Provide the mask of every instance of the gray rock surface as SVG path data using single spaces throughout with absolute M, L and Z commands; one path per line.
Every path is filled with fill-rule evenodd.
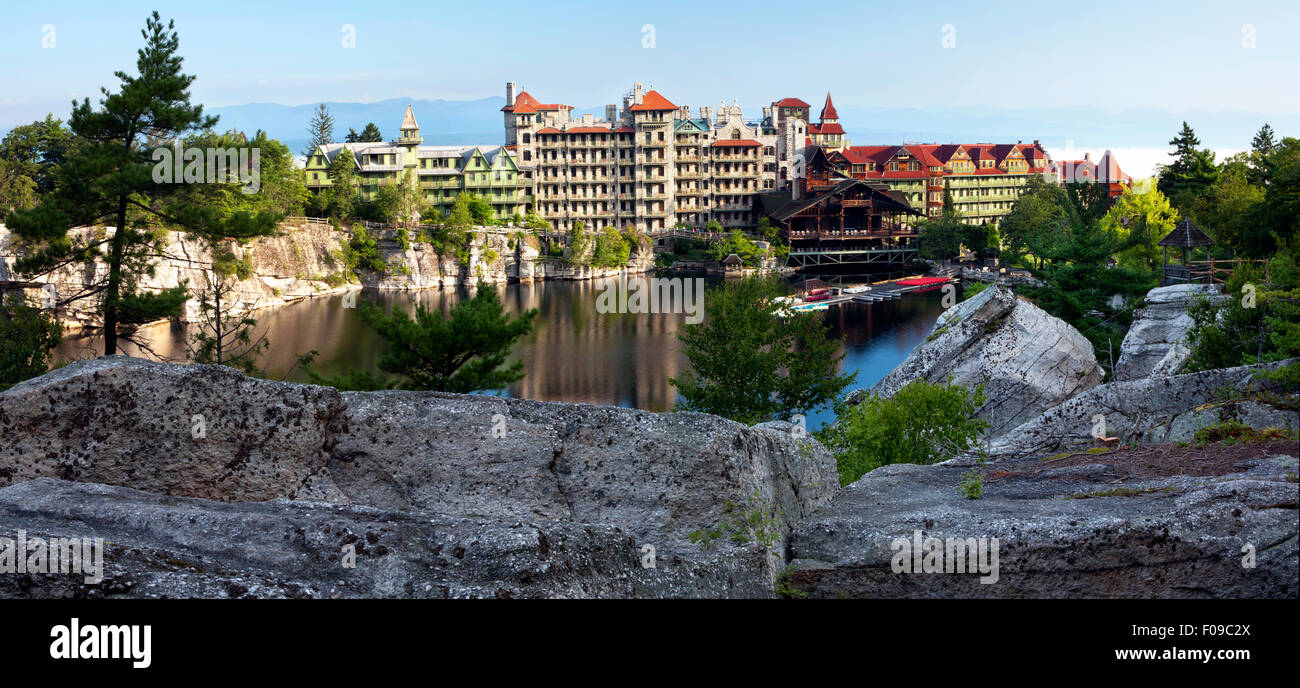
M 950 308 L 938 319 L 929 339 L 912 351 L 906 359 L 877 384 L 873 391 L 888 397 L 918 378 L 941 383 L 951 376 L 952 384 L 973 387 L 983 383 L 986 401 L 978 414 L 990 422 L 988 433 L 992 437 L 1033 418 L 1065 400 L 1100 383 L 1104 373 L 1094 356 L 1091 343 L 1070 325 L 1046 313 L 1006 287 L 994 286 Z
M 929 598 L 1079 598 L 1213 597 L 1218 598 L 1295 598 L 1297 594 L 1297 463 L 1294 453 L 1244 460 L 1227 475 L 1146 477 L 1132 475 L 1109 455 L 1083 456 L 1083 463 L 1066 466 L 1037 459 L 1022 460 L 987 475 L 981 499 L 966 499 L 957 492 L 967 467 L 952 465 L 895 465 L 879 468 L 841 491 L 835 500 L 797 528 L 791 539 L 792 567 L 785 575 L 789 586 L 810 597 Z M 919 531 L 921 538 L 998 538 L 997 582 L 980 583 L 980 573 L 894 573 L 895 538 L 911 541 Z M 1246 545 L 1254 547 L 1256 567 L 1243 567 Z
M 1121 345 L 1119 358 L 1115 362 L 1113 379 L 1121 381 L 1176 374 L 1190 353 L 1185 339 L 1192 322 L 1186 308 L 1200 299 L 1220 300 L 1224 298 L 1218 285 L 1182 284 L 1155 288 L 1148 292 L 1144 300 L 1144 307 L 1134 311 L 1134 320 Z
M 763 597 L 772 594 L 762 551 L 756 546 L 723 548 L 713 557 L 682 558 L 659 552 L 654 569 L 642 566 L 641 542 L 617 526 L 566 521 L 493 519 L 283 500 L 252 503 L 228 503 L 160 495 L 119 487 L 44 478 L 0 489 L 0 537 L 15 538 L 21 529 L 26 538 L 104 538 L 103 580 L 89 584 L 84 574 L 0 574 L 0 598 L 114 598 L 192 597 L 215 598 L 341 598 L 364 597 L 435 598 Z
M 1285 364 L 1281 362 L 1262 366 L 1246 366 L 1171 376 L 1112 382 L 1093 388 L 1050 409 L 1033 419 L 991 440 L 988 449 L 991 458 L 997 460 L 1087 447 L 1095 444 L 1094 434 L 1118 437 L 1124 444 L 1141 440 L 1147 442 L 1185 442 L 1196 429 L 1216 422 L 1207 415 L 1193 416 L 1235 395 L 1241 397 L 1247 392 L 1277 392 L 1280 387 L 1257 373 Z M 1299 427 L 1295 412 L 1273 411 L 1267 414 L 1247 406 L 1247 421 L 1269 425 Z M 1104 424 L 1098 422 L 1098 416 L 1104 417 Z
M 223 367 L 170 365 L 119 356 L 74 363 L 0 394 L 0 487 L 42 478 L 116 485 L 163 495 L 225 501 L 261 501 L 279 498 L 369 506 L 487 522 L 548 521 L 618 528 L 620 536 L 657 547 L 659 558 L 695 562 L 735 559 L 733 555 L 704 553 L 687 535 L 722 522 L 728 501 L 774 515 L 778 524 L 774 558 L 764 563 L 764 576 L 776 573 L 790 526 L 829 500 L 838 485 L 834 460 L 819 443 L 777 428 L 753 428 L 704 414 L 668 413 L 468 395 L 411 392 L 343 393 L 327 388 L 254 379 Z

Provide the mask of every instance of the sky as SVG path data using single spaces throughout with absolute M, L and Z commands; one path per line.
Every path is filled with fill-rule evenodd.
M 270 101 L 290 105 L 325 101 L 368 102 L 392 98 L 464 100 L 503 95 L 505 81 L 517 81 L 541 100 L 590 108 L 617 101 L 635 80 L 657 88 L 676 102 L 694 107 L 738 99 L 748 112 L 783 96 L 797 96 L 819 106 L 827 90 L 834 91 L 837 105 L 943 107 L 1093 106 L 1107 109 L 1238 110 L 1266 114 L 1300 114 L 1300 90 L 1293 87 L 1300 70 L 1300 2 L 979 2 L 823 1 L 815 2 L 564 2 L 463 2 L 158 2 L 65 0 L 55 3 L 0 0 L 4 21 L 0 31 L 0 131 L 51 112 L 65 117 L 71 98 L 97 97 L 101 85 L 117 86 L 112 71 L 133 68 L 144 19 L 153 8 L 176 21 L 187 72 L 197 75 L 193 98 L 211 107 Z

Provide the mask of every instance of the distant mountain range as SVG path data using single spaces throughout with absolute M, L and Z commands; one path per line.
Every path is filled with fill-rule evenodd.
M 1148 160 L 1163 162 L 1167 144 L 1185 119 L 1193 126 L 1205 146 L 1222 151 L 1247 149 L 1254 134 L 1266 120 L 1282 136 L 1300 136 L 1300 114 L 1267 116 L 1240 110 L 1172 112 L 1147 107 L 1113 112 L 1094 107 L 1041 107 L 1007 108 L 964 106 L 922 108 L 836 105 L 851 142 L 858 145 L 912 142 L 1006 142 L 1040 140 L 1054 156 L 1061 156 L 1070 141 L 1077 150 L 1140 150 Z M 497 145 L 503 142 L 502 96 L 463 101 L 391 99 L 370 103 L 326 102 L 335 120 L 335 135 L 340 141 L 351 127 L 359 131 L 369 122 L 374 122 L 386 138 L 395 138 L 406 105 L 412 103 L 426 143 L 436 145 L 459 144 Z M 301 153 L 308 139 L 306 129 L 317 104 L 293 105 L 255 103 L 207 108 L 220 117 L 220 129 L 238 129 L 251 134 L 260 128 L 288 145 L 295 153 Z M 745 104 L 747 114 L 756 120 L 761 114 L 761 104 Z M 604 104 L 575 111 L 603 116 Z M 821 106 L 814 104 L 813 115 L 817 115 Z M 1136 168 L 1135 173 L 1146 174 L 1149 170 Z

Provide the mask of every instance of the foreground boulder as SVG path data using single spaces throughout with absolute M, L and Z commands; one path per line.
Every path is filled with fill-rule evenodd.
M 228 503 L 166 496 L 119 487 L 44 478 L 0 489 L 0 537 L 15 538 L 20 530 L 25 540 L 58 538 L 104 538 L 102 581 L 90 583 L 84 573 L 0 575 L 0 598 L 200 597 L 207 598 L 330 598 L 371 597 L 432 598 L 751 597 L 771 594 L 763 553 L 756 547 L 732 549 L 724 556 L 691 559 L 660 557 L 655 568 L 642 566 L 641 542 L 617 526 L 566 521 L 492 519 L 285 500 L 250 503 Z
M 658 414 L 634 410 L 467 395 L 407 392 L 340 393 L 335 389 L 254 379 L 223 367 L 171 365 L 118 356 L 76 363 L 20 384 L 0 395 L 0 487 L 43 478 L 132 488 L 153 494 L 140 500 L 182 496 L 229 503 L 290 499 L 471 520 L 485 528 L 506 528 L 515 523 L 562 523 L 571 528 L 603 527 L 610 542 L 653 546 L 658 566 L 705 567 L 734 582 L 730 596 L 769 595 L 791 525 L 828 501 L 837 487 L 835 460 L 816 442 L 770 426 L 754 428 L 700 413 Z M 771 548 L 725 545 L 706 551 L 689 539 L 692 531 L 714 528 L 727 519 L 730 513 L 758 511 L 772 518 Z M 296 512 L 270 510 L 261 517 L 285 516 Z
M 1272 364 L 1217 369 L 1179 375 L 1112 382 L 1090 389 L 990 441 L 987 448 L 990 459 L 999 460 L 1089 447 L 1096 444 L 1098 435 L 1118 438 L 1120 443 L 1183 442 L 1193 439 L 1196 430 L 1230 419 L 1260 429 L 1270 427 L 1300 429 L 1296 412 L 1248 400 L 1253 396 L 1275 395 L 1284 400 L 1282 387 L 1260 374 L 1288 363 L 1284 361 Z
M 950 308 L 938 319 L 929 338 L 877 384 L 874 391 L 884 396 L 891 396 L 908 383 L 920 379 L 941 383 L 950 378 L 953 384 L 970 387 L 983 384 L 986 401 L 978 413 L 989 422 L 988 435 L 993 436 L 1033 418 L 1065 400 L 1100 383 L 1105 372 L 1095 359 L 1090 341 L 1067 323 L 1050 315 L 1006 287 L 994 286 Z
M 1119 358 L 1115 362 L 1113 379 L 1120 381 L 1176 374 L 1191 353 L 1185 340 L 1192 323 L 1187 307 L 1202 299 L 1219 300 L 1223 298 L 1218 285 L 1180 284 L 1152 289 L 1145 297 L 1144 306 L 1134 312 L 1134 319 L 1121 345 Z
M 1085 452 L 1011 462 L 985 474 L 982 497 L 968 500 L 958 491 L 970 465 L 893 465 L 876 469 L 842 491 L 835 500 L 797 528 L 791 540 L 793 563 L 781 588 L 799 597 L 1006 598 L 1183 598 L 1296 598 L 1298 577 L 1297 452 L 1294 440 L 1255 445 L 1149 448 L 1100 454 Z M 930 537 L 938 540 L 938 572 L 903 568 L 916 544 L 923 553 Z M 986 553 L 956 566 L 958 543 Z

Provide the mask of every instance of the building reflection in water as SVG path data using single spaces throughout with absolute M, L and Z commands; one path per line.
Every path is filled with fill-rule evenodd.
M 515 315 L 533 307 L 540 310 L 535 329 L 516 346 L 510 361 L 523 360 L 525 377 L 505 391 L 511 397 L 622 406 L 651 410 L 671 410 L 678 396 L 669 379 L 681 375 L 688 365 L 677 337 L 687 319 L 683 313 L 598 314 L 595 301 L 606 285 L 587 281 L 497 285 L 507 311 Z M 306 377 L 296 366 L 297 354 L 317 350 L 315 368 L 326 375 L 353 369 L 376 372 L 385 344 L 360 319 L 355 308 L 345 308 L 345 295 L 334 294 L 260 312 L 256 316 L 270 343 L 266 361 L 268 377 L 302 382 Z M 924 341 L 941 311 L 939 293 L 906 296 L 899 300 L 874 304 L 849 303 L 829 309 L 824 315 L 832 333 L 843 341 L 844 368 L 859 372 L 852 388 L 869 387 L 891 370 L 918 344 Z M 460 299 L 471 296 L 467 288 L 417 291 L 363 291 L 358 298 L 375 301 L 386 309 L 403 308 L 413 313 L 416 303 L 446 311 Z M 160 324 L 137 334 L 163 360 L 185 361 L 184 331 Z M 58 351 L 60 359 L 92 357 L 103 350 L 100 338 L 67 339 Z M 809 427 L 818 427 L 832 417 L 827 409 L 810 416 Z M 145 355 L 138 347 L 124 342 L 123 354 Z

